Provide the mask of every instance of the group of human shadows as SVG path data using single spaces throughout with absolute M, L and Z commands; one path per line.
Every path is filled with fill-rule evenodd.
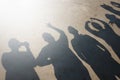
M 34 69 L 35 66 L 45 66 L 51 64 L 52 64 L 54 68 L 54 72 L 57 79 L 58 80 L 91 80 L 91 78 L 88 71 L 84 65 L 82 63 L 75 55 L 69 47 L 68 42 L 68 40 L 66 34 L 61 30 L 49 24 L 49 28 L 53 29 L 59 33 L 60 33 L 60 36 L 58 40 L 55 40 L 53 36 L 49 33 L 44 33 L 43 36 L 44 40 L 49 43 L 41 50 L 41 51 L 38 57 L 35 59 L 32 54 L 29 47 L 29 43 L 26 42 L 22 43 L 15 39 L 11 39 L 8 43 L 9 46 L 11 50 L 11 52 L 5 53 L 3 54 L 2 59 L 2 63 L 4 67 L 6 70 L 6 80 L 40 80 L 40 79 Z M 111 55 L 107 49 L 100 43 L 95 39 L 91 37 L 88 35 L 79 34 L 77 30 L 74 27 L 70 26 L 68 28 L 69 33 L 71 33 L 74 37 L 71 41 L 73 48 L 81 59 L 87 63 L 89 64 L 96 74 L 100 79 L 101 80 L 117 80 L 115 76 L 118 76 L 120 79 L 120 64 L 115 61 L 111 56 Z M 107 14 L 105 16 L 110 20 L 109 24 L 102 20 L 95 18 L 91 18 L 91 20 L 86 22 L 85 25 L 85 29 L 100 38 L 106 41 L 106 43 L 110 45 L 115 52 L 118 57 L 120 58 L 120 38 L 113 30 L 110 25 L 111 24 L 116 24 L 119 28 L 120 26 L 120 19 L 118 19 L 115 15 Z M 118 11 L 113 8 L 114 7 L 120 8 L 120 4 L 115 2 L 111 2 L 111 3 L 113 7 L 112 7 L 108 5 L 104 4 L 100 6 L 103 7 L 103 8 L 115 14 L 120 16 L 120 11 Z M 26 51 L 19 51 L 20 46 L 24 46 L 26 49 Z M 90 25 L 99 30 L 100 31 L 91 30 Z M 103 30 L 102 25 L 104 25 L 104 29 Z

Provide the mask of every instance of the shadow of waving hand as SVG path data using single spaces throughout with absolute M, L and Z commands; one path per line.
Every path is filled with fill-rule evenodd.
M 92 20 L 92 22 L 87 23 L 90 24 L 94 27 L 98 29 L 100 31 L 96 31 L 92 29 L 88 26 L 85 26 L 86 30 L 87 30 L 98 37 L 99 37 L 106 41 L 112 48 L 116 53 L 119 58 L 120 58 L 120 38 L 113 30 L 110 25 L 106 23 L 106 22 L 96 18 L 91 18 Z M 105 28 L 103 29 L 102 27 L 98 22 L 102 23 Z
M 45 33 L 44 32 L 43 37 L 46 42 L 48 42 L 48 43 L 42 50 L 37 58 L 37 60 L 36 61 L 39 66 L 45 66 L 51 64 L 53 65 L 55 73 L 55 75 L 57 79 L 58 80 L 91 80 L 89 74 L 87 70 L 84 66 L 71 50 L 68 45 L 68 42 L 67 37 L 63 31 L 49 24 L 48 26 L 52 29 L 56 31 L 60 34 L 60 36 L 58 40 L 55 40 L 53 36 L 49 33 Z

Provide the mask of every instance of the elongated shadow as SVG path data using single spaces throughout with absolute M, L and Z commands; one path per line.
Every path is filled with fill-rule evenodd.
M 89 64 L 100 79 L 101 80 L 118 80 L 115 77 L 115 75 L 120 76 L 120 68 L 119 68 L 120 66 L 111 56 L 107 49 L 101 44 L 96 40 L 88 35 L 86 35 L 78 34 L 78 31 L 74 28 L 71 26 L 70 25 L 68 29 L 70 33 L 74 35 L 74 37 L 71 41 L 72 45 L 74 49 L 82 60 L 83 60 Z M 87 22 L 86 25 L 87 26 L 89 22 Z
M 44 40 L 49 43 L 48 44 L 48 45 L 45 46 L 40 53 L 36 61 L 37 62 L 39 66 L 45 66 L 51 64 L 53 65 L 55 73 L 55 75 L 57 79 L 58 80 L 91 80 L 91 79 L 87 70 L 82 63 L 81 61 L 80 63 L 80 61 L 70 49 L 68 45 L 68 42 L 67 37 L 63 31 L 59 29 L 54 27 L 51 25 L 49 25 L 50 28 L 56 30 L 59 34 L 60 32 L 60 36 L 58 40 L 56 42 L 54 38 L 51 34 L 47 33 L 44 33 L 43 36 Z
M 120 9 L 120 3 L 115 2 L 111 1 L 111 5 L 113 6 L 111 6 L 104 4 L 100 6 L 110 12 L 115 13 L 113 14 L 105 14 L 106 18 L 109 19 L 109 22 L 111 25 L 116 24 L 118 28 L 119 27 L 120 29 L 120 19 L 117 17 L 115 16 L 118 15 L 120 16 L 120 11 L 119 11 L 113 8 L 117 8 Z
M 120 16 L 120 11 L 117 10 L 113 8 L 113 6 L 119 8 L 120 8 L 120 4 L 115 2 L 111 2 L 112 6 L 107 5 L 105 4 L 101 5 L 101 7 L 108 11 L 117 15 Z
M 116 26 L 120 28 L 120 19 L 115 16 L 116 15 L 109 14 L 105 14 L 106 18 L 109 19 L 109 23 L 112 25 L 115 24 L 118 25 Z
M 26 42 L 22 43 L 15 39 L 11 39 L 9 42 L 9 48 L 12 50 L 9 52 L 7 52 L 2 55 L 2 63 L 6 71 L 6 79 L 4 80 L 40 80 L 38 76 L 37 75 L 37 74 L 34 69 L 35 65 L 36 67 L 35 62 L 35 60 L 31 52 L 29 47 L 29 43 Z M 22 45 L 23 46 L 26 48 L 26 51 L 19 51 L 19 49 Z
M 111 4 L 116 7 L 119 8 L 120 8 L 120 3 L 119 3 L 112 1 L 111 0 Z
M 98 26 L 102 28 L 100 29 L 98 29 L 99 31 L 92 30 L 89 26 L 86 26 L 86 30 L 87 30 L 93 34 L 101 38 L 107 42 L 112 48 L 116 53 L 119 58 L 120 58 L 120 38 L 113 30 L 110 25 L 106 23 L 106 22 L 99 19 L 93 18 L 92 22 L 93 20 L 92 25 L 94 27 Z M 98 23 L 99 22 L 102 23 L 104 25 L 105 29 L 103 29 L 101 25 Z M 98 21 L 98 22 L 94 22 L 97 21 Z M 96 24 L 98 25 L 95 25 Z

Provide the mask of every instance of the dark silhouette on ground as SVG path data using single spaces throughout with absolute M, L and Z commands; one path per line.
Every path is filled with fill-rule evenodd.
M 70 49 L 68 43 L 67 37 L 63 31 L 58 29 L 59 28 L 56 28 L 52 26 L 49 24 L 48 26 L 53 29 L 60 33 L 60 37 L 56 42 L 55 39 L 48 33 L 44 33 L 43 36 L 44 40 L 49 43 L 48 44 L 48 45 L 45 46 L 40 53 L 36 61 L 37 62 L 39 66 L 45 66 L 51 64 L 53 65 L 55 73 L 55 75 L 57 79 L 58 80 L 91 80 L 89 74 L 87 70 L 84 66 L 80 61 Z
M 106 18 L 110 20 L 109 22 L 111 25 L 116 24 L 120 29 L 120 19 L 115 16 L 115 15 L 108 14 L 104 15 L 106 16 Z
M 101 5 L 101 7 L 115 14 L 120 16 L 120 11 L 117 10 L 112 7 L 120 8 L 120 3 L 115 2 L 111 1 L 112 6 L 107 5 L 105 4 Z M 105 14 L 106 18 L 110 20 L 109 23 L 112 24 L 116 24 L 120 29 L 120 19 L 115 16 L 116 15 L 110 14 L 106 14 L 106 16 Z
M 115 2 L 111 1 L 111 4 L 116 7 L 120 8 L 120 3 Z
M 103 21 L 99 19 L 94 18 L 90 18 L 92 19 L 92 23 L 90 23 L 94 26 L 92 27 L 100 27 L 96 29 L 100 30 L 98 31 L 92 30 L 91 28 L 87 26 L 86 29 L 87 30 L 93 34 L 101 38 L 107 42 L 112 48 L 116 53 L 119 58 L 120 58 L 120 38 L 113 30 L 110 25 Z M 98 23 L 97 22 L 97 21 L 103 24 L 105 28 L 104 30 L 101 25 Z
M 35 65 L 35 63 L 34 65 L 35 60 L 29 48 L 29 44 L 27 42 L 21 43 L 17 40 L 16 39 L 12 39 L 8 42 L 10 43 L 8 44 L 11 50 L 10 52 L 7 52 L 3 54 L 2 59 L 2 63 L 6 71 L 6 79 L 4 80 L 39 80 L 38 76 L 37 75 L 37 74 L 34 69 Z M 26 51 L 19 51 L 19 49 L 22 45 L 23 46 L 26 48 Z
M 74 49 L 77 53 L 81 59 L 88 63 L 92 68 L 96 74 L 97 74 L 100 79 L 101 80 L 116 80 L 115 75 L 120 76 L 120 66 L 117 62 L 113 60 L 110 54 L 106 48 L 96 40 L 88 35 L 86 35 L 78 34 L 78 31 L 72 27 L 70 25 L 68 29 L 70 33 L 74 35 L 74 39 L 71 40 L 72 45 Z M 88 23 L 87 21 L 86 25 L 86 27 Z
M 101 6 L 101 7 L 107 10 L 108 10 L 108 11 L 120 16 L 120 11 L 119 11 L 108 5 L 104 4 L 102 5 Z M 120 8 L 120 4 L 115 2 L 111 2 L 111 4 L 115 7 Z

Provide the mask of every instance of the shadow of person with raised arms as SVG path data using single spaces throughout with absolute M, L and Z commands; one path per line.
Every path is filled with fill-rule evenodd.
M 102 5 L 101 6 L 101 7 L 109 11 L 110 12 L 111 12 L 119 16 L 120 16 L 120 11 L 119 11 L 108 5 L 104 4 Z M 111 2 L 112 6 L 117 7 L 115 8 L 120 8 L 120 4 L 115 2 Z
M 111 4 L 116 7 L 119 8 L 120 8 L 120 3 L 115 2 L 111 1 Z
M 115 24 L 118 25 L 116 26 L 120 28 L 120 19 L 115 16 L 116 15 L 109 14 L 105 14 L 106 18 L 109 19 L 109 23 L 112 25 Z
M 99 31 L 92 30 L 90 27 L 86 27 L 86 30 L 87 30 L 98 37 L 102 38 L 104 40 L 110 45 L 120 59 L 120 37 L 113 30 L 109 24 L 107 24 L 105 21 L 102 21 L 103 20 L 97 19 L 97 18 L 91 18 L 92 19 L 92 25 L 93 25 L 93 27 L 95 27 L 98 26 L 99 28 L 98 29 Z M 102 28 L 102 26 L 99 23 L 102 23 L 104 25 L 105 29 Z M 97 25 L 95 25 L 93 23 L 97 24 Z M 98 22 L 100 22 L 98 23 Z
M 91 80 L 89 74 L 87 70 L 84 66 L 80 61 L 70 49 L 68 43 L 67 37 L 63 31 L 57 28 L 56 28 L 49 24 L 48 26 L 52 29 L 53 29 L 60 33 L 60 36 L 58 40 L 56 42 L 52 35 L 48 33 L 44 33 L 43 36 L 44 40 L 49 43 L 43 48 L 38 57 L 36 61 L 37 62 L 39 66 L 45 66 L 51 64 L 53 65 L 55 73 L 55 75 L 57 79 L 58 80 Z
M 24 42 L 22 43 L 15 39 L 13 39 L 9 40 L 9 44 L 8 42 L 9 48 L 12 50 L 9 52 L 7 52 L 2 55 L 2 63 L 6 71 L 6 79 L 4 80 L 40 80 L 38 76 L 37 75 L 37 74 L 34 69 L 35 65 L 36 66 L 34 62 L 35 62 L 35 60 L 31 52 L 29 47 L 29 43 L 28 42 Z M 22 45 L 23 46 L 26 48 L 26 51 L 19 51 L 19 49 Z
M 114 73 L 115 71 L 119 72 L 118 75 L 120 72 L 117 70 L 120 70 L 119 68 L 120 66 L 118 63 L 113 60 L 110 54 L 103 45 L 102 45 L 96 40 L 88 35 L 78 34 L 78 31 L 74 28 L 71 26 L 69 26 L 68 29 L 70 33 L 74 35 L 74 37 L 71 41 L 73 47 L 76 52 L 80 58 L 89 64 L 100 79 L 101 80 L 116 80 L 115 75 L 114 77 L 115 73 Z M 88 23 L 90 22 L 86 22 L 86 26 Z M 114 72 L 112 71 L 115 70 Z

